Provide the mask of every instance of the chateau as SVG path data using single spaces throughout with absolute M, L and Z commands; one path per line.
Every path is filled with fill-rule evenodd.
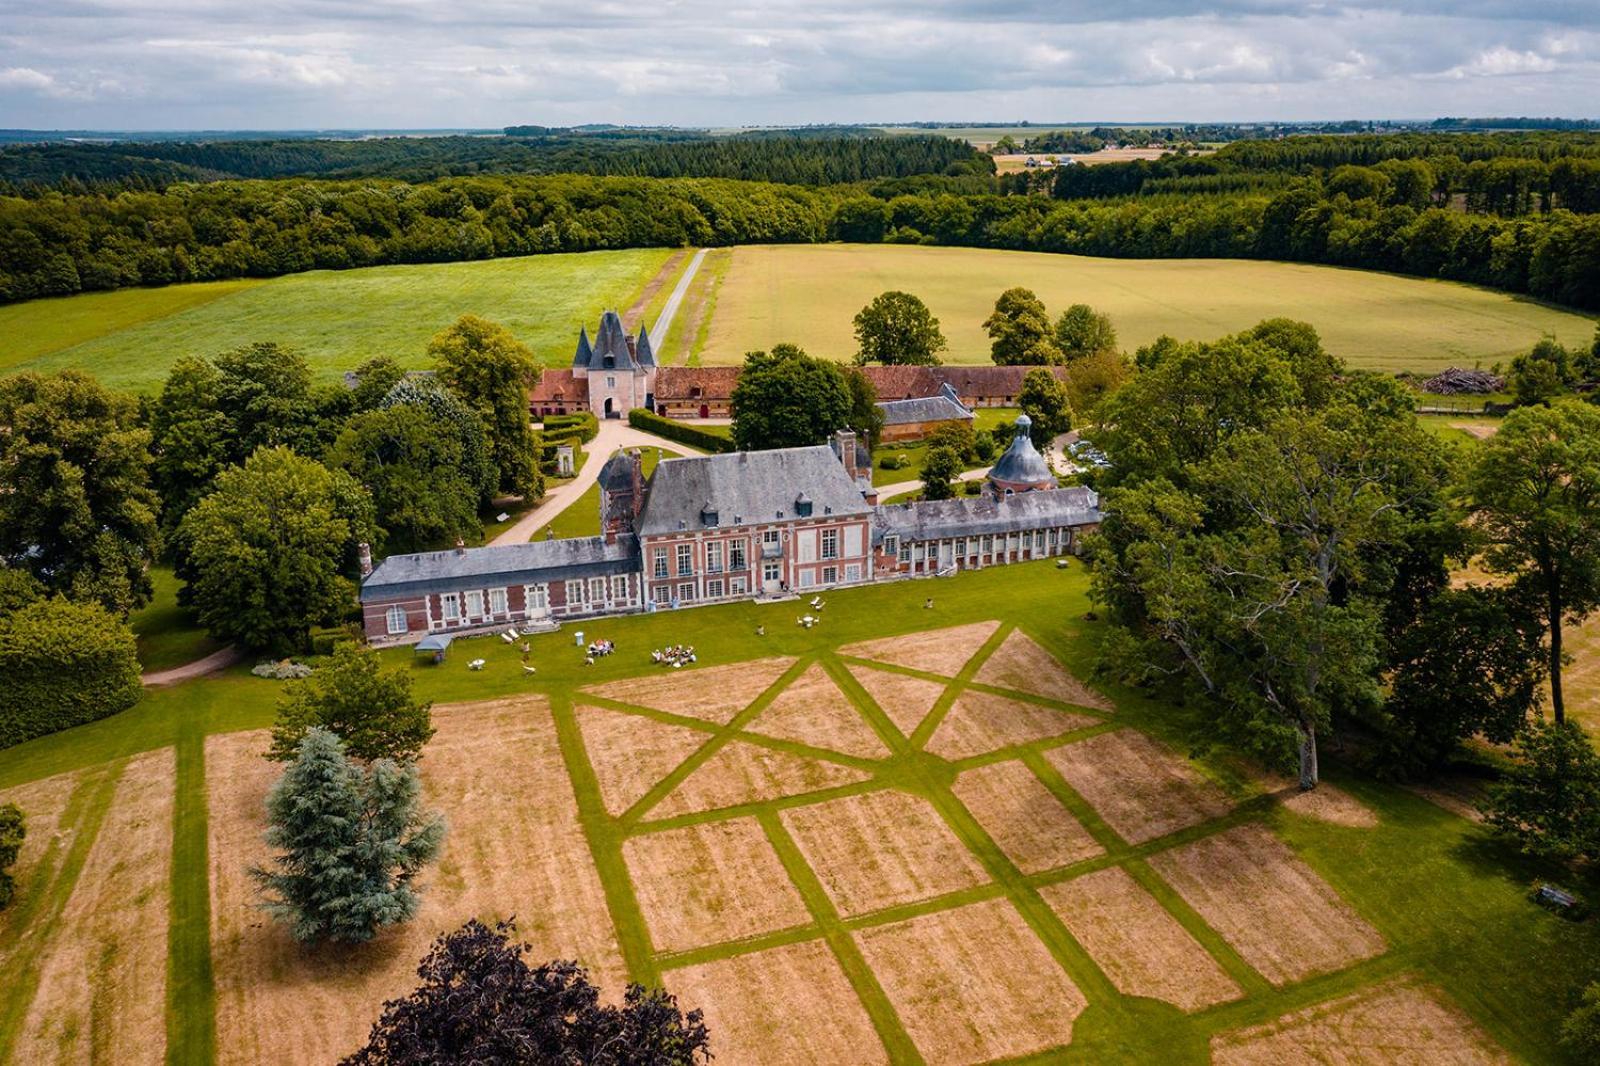
M 365 633 L 374 642 L 409 642 L 437 632 L 462 632 L 520 623 L 678 608 L 749 598 L 774 598 L 863 583 L 945 573 L 1076 553 L 1082 534 L 1099 526 L 1098 497 L 1086 487 L 1060 488 L 1029 437 L 1030 421 L 1022 416 L 1010 447 L 993 468 L 981 496 L 880 506 L 853 433 L 841 430 L 828 445 L 662 460 L 646 480 L 637 453 L 618 453 L 599 472 L 601 535 L 387 557 L 362 578 L 361 595 Z M 647 376 L 638 353 L 649 351 L 646 337 L 629 346 L 618 324 L 588 347 L 587 381 L 618 368 L 625 350 L 635 379 Z M 602 387 L 613 402 L 633 388 L 620 373 Z

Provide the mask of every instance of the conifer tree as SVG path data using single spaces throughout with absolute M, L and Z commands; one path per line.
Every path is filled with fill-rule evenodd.
M 339 737 L 324 728 L 308 729 L 296 758 L 268 796 L 268 843 L 280 852 L 273 869 L 255 868 L 250 872 L 268 893 L 265 910 L 288 924 L 297 941 L 369 941 L 381 927 L 410 920 L 420 903 L 415 877 L 438 853 L 446 830 L 442 818 L 424 811 L 419 804 L 420 779 L 415 768 L 381 758 L 365 770 L 349 762 Z

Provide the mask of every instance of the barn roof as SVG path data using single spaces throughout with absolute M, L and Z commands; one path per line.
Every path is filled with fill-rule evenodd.
M 947 382 L 941 385 L 935 395 L 899 400 L 880 401 L 877 405 L 883 413 L 885 426 L 957 420 L 970 420 L 974 418 L 973 412 L 962 404 L 953 386 Z
M 539 380 L 530 392 L 529 397 L 530 404 L 556 402 L 577 403 L 587 406 L 589 402 L 589 384 L 586 378 L 577 377 L 571 369 L 544 369 Z
M 654 394 L 657 402 L 689 400 L 729 400 L 742 368 L 736 366 L 698 367 L 663 366 L 657 372 Z

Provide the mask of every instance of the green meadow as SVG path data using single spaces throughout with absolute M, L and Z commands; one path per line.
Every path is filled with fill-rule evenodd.
M 1087 303 L 1111 316 L 1123 347 L 1131 351 L 1165 333 L 1183 339 L 1210 339 L 1248 327 L 1265 318 L 1284 316 L 1308 321 L 1318 329 L 1327 348 L 1354 367 L 1388 371 L 1433 371 L 1449 366 L 1491 366 L 1527 349 L 1547 333 L 1569 345 L 1588 345 L 1596 328 L 1593 318 L 1491 290 L 1456 283 L 1321 266 L 1246 260 L 1156 260 L 1108 259 L 1029 252 L 941 247 L 830 244 L 803 246 L 747 246 L 734 249 L 701 358 L 706 364 L 737 363 L 746 351 L 791 341 L 815 355 L 847 361 L 855 354 L 852 317 L 880 291 L 900 288 L 920 297 L 938 318 L 949 343 L 944 362 L 981 363 L 989 361 L 989 340 L 982 327 L 1001 291 L 1017 285 L 1035 290 L 1054 316 L 1073 303 Z
M 302 352 L 322 379 L 330 380 L 368 358 L 388 354 L 410 368 L 427 366 L 426 341 L 462 314 L 477 314 L 507 326 L 549 366 L 569 362 L 580 325 L 594 330 L 603 309 L 626 309 L 673 254 L 668 248 L 547 255 L 460 263 L 374 267 L 343 271 L 316 271 L 261 281 L 220 282 L 80 295 L 0 307 L 0 370 L 77 368 L 93 372 L 109 385 L 148 392 L 158 387 L 172 361 L 183 355 L 207 356 L 257 341 L 275 341 Z

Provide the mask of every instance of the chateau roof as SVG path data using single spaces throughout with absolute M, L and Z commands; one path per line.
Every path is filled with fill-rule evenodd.
M 634 356 L 638 364 L 642 367 L 651 367 L 656 366 L 648 331 L 641 325 L 634 347 Z
M 715 513 L 717 526 L 753 525 L 798 518 L 797 504 L 805 496 L 812 505 L 811 517 L 830 515 L 864 515 L 871 510 L 829 445 L 805 447 L 660 460 L 653 474 L 636 530 L 644 536 L 707 528 L 701 512 Z
M 1017 416 L 1012 443 L 991 469 L 989 477 L 992 481 L 1022 484 L 1032 484 L 1054 481 L 1054 477 L 1042 455 L 1036 449 L 1029 434 L 1031 420 L 1026 414 Z
M 876 508 L 873 538 L 875 544 L 881 544 L 884 536 L 895 535 L 912 542 L 1035 530 L 1042 528 L 1096 524 L 1101 520 L 1097 494 L 1088 488 L 1078 486 L 1048 491 L 1031 492 L 996 498 L 988 495 L 882 506 Z
M 591 371 L 608 370 L 632 370 L 636 362 L 620 317 L 616 311 L 608 310 L 603 314 L 598 332 L 592 345 L 589 340 L 585 329 L 580 328 L 580 337 L 572 368 L 586 368 Z M 653 355 L 649 357 L 648 365 L 654 365 Z
M 632 534 L 622 534 L 609 544 L 603 536 L 538 540 L 527 543 L 389 556 L 361 583 L 361 602 L 387 601 L 410 595 L 419 596 L 476 586 L 527 584 L 633 572 L 637 567 L 637 540 Z
M 935 395 L 899 400 L 880 401 L 877 405 L 883 413 L 885 426 L 956 420 L 970 420 L 974 418 L 973 412 L 961 403 L 952 385 L 947 382 L 941 385 L 939 390 Z

